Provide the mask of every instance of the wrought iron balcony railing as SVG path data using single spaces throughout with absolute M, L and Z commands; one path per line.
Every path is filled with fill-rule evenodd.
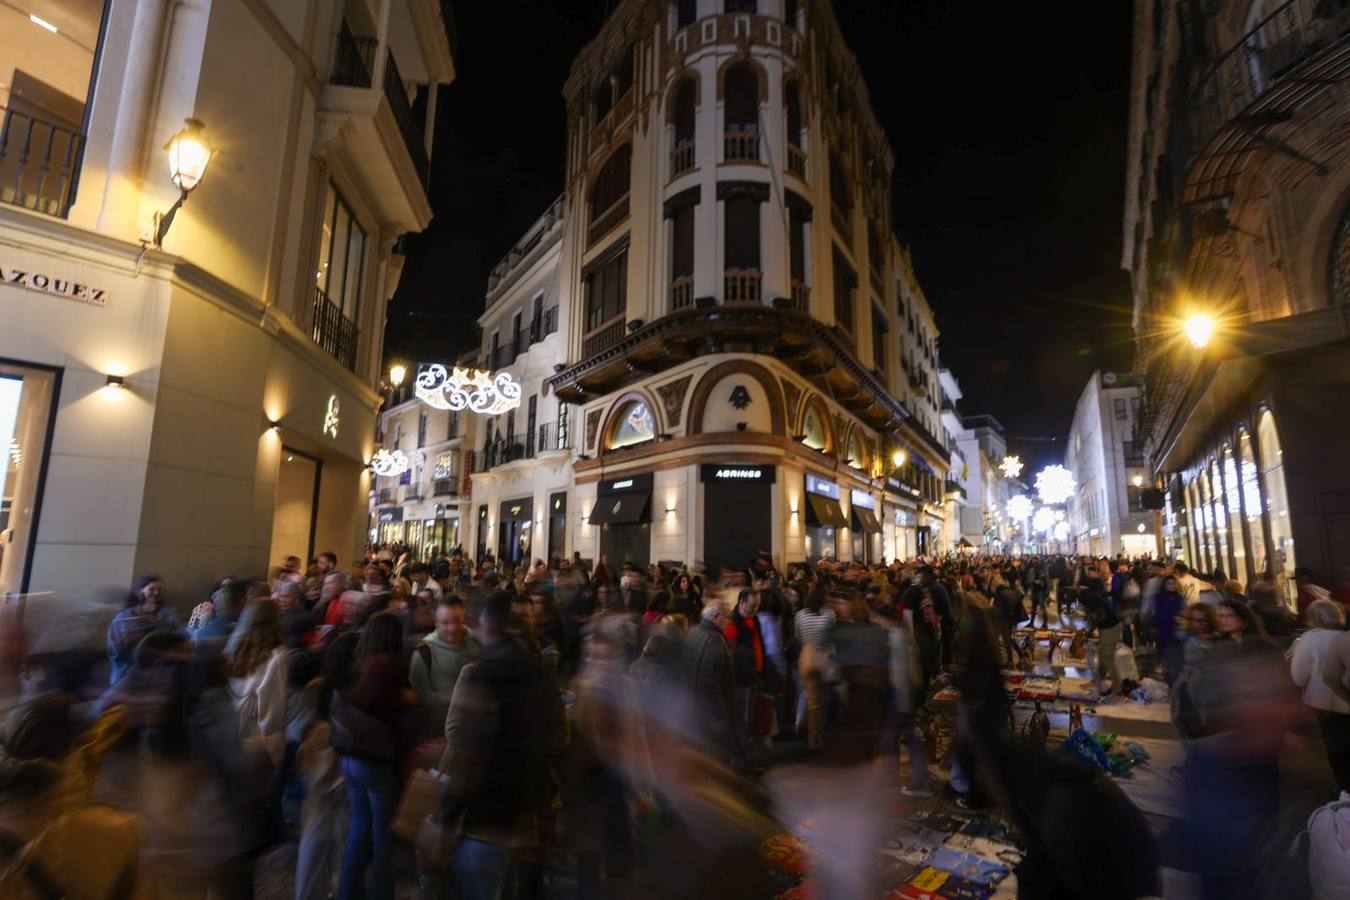
M 81 134 L 61 126 L 26 114 L 0 107 L 4 122 L 0 126 L 0 201 L 60 217 L 67 216 L 74 201 L 76 184 L 85 140 Z
M 356 362 L 359 332 L 354 322 L 344 314 L 341 308 L 331 302 L 323 290 L 316 287 L 311 314 L 311 336 L 316 343 L 345 367 L 354 371 Z

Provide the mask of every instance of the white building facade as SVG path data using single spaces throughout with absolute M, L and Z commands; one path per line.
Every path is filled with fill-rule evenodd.
M 1158 553 L 1153 514 L 1142 507 L 1141 492 L 1150 486 L 1140 438 L 1142 385 L 1136 376 L 1099 371 L 1092 374 L 1077 402 L 1063 465 L 1075 475 L 1076 491 L 1066 505 L 1073 551 L 1098 555 L 1154 555 Z
M 53 591 L 80 598 L 121 595 L 139 573 L 154 572 L 168 580 L 172 597 L 199 596 L 220 575 L 258 573 L 285 558 L 332 550 L 348 566 L 364 543 L 385 305 L 400 277 L 396 238 L 430 223 L 427 178 L 438 87 L 453 79 L 452 25 L 437 0 L 259 0 L 255 2 L 112 0 L 74 4 L 37 0 L 0 11 L 0 301 L 0 440 L 10 453 L 0 481 L 0 591 Z M 161 222 L 179 197 L 164 145 L 194 119 L 216 154 L 165 235 Z

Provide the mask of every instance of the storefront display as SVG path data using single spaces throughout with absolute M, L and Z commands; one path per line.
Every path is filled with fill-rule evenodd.
M 737 463 L 701 465 L 700 473 L 704 497 L 704 558 L 709 573 L 714 575 L 724 569 L 745 570 L 760 551 L 771 551 L 773 538 L 772 501 L 772 486 L 776 479 L 776 469 L 772 466 Z
M 532 531 L 533 503 L 531 497 L 501 502 L 497 530 L 498 539 L 497 558 L 500 565 L 527 565 L 531 563 L 530 552 Z
M 807 473 L 805 477 L 805 495 L 806 505 L 805 528 L 806 557 L 808 561 L 814 563 L 824 559 L 837 559 L 837 529 L 847 527 L 848 523 L 839 504 L 839 485 Z
M 851 538 L 854 560 L 869 563 L 873 562 L 873 535 L 880 534 L 882 529 L 875 512 L 876 498 L 863 491 L 853 490 L 851 494 Z
M 587 518 L 587 523 L 600 528 L 600 552 L 615 568 L 628 562 L 644 568 L 650 563 L 650 544 L 651 502 L 653 476 L 649 473 L 602 481 L 599 486 L 596 501 Z

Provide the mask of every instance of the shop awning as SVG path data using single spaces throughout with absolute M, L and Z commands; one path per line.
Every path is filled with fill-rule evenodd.
M 847 521 L 837 500 L 812 493 L 807 493 L 807 524 L 813 526 L 847 527 Z
M 650 521 L 648 512 L 651 494 L 646 491 L 621 494 L 605 495 L 598 498 L 588 518 L 588 523 L 592 525 L 617 524 L 632 524 Z
M 872 510 L 868 508 L 859 506 L 853 506 L 852 511 L 855 522 L 854 526 L 869 534 L 874 534 L 882 532 L 881 526 Z

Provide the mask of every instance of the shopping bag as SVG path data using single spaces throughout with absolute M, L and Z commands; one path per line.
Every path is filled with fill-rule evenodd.
M 412 773 L 405 786 L 391 825 L 393 832 L 401 839 L 410 843 L 416 843 L 424 822 L 429 817 L 436 817 L 440 814 L 442 803 L 448 784 L 448 778 L 442 773 L 429 769 L 418 769 Z

